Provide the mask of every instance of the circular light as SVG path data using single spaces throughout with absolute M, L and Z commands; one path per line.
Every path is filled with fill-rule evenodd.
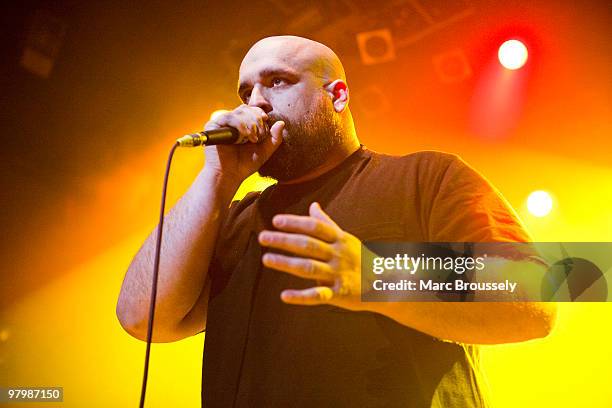
M 527 60 L 528 56 L 528 52 L 526 46 L 521 42 L 517 40 L 508 40 L 501 45 L 498 51 L 498 57 L 501 64 L 506 68 L 511 70 L 515 70 L 520 68 L 524 65 Z
M 7 341 L 10 336 L 10 331 L 7 329 L 4 329 L 0 330 L 0 342 L 4 342 Z
M 542 191 L 534 191 L 528 196 L 527 203 L 527 207 L 530 213 L 537 217 L 543 217 L 549 214 L 552 208 L 553 204 L 552 198 L 548 192 Z

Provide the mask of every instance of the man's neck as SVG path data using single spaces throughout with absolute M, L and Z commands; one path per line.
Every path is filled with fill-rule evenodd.
M 303 176 L 287 181 L 279 182 L 279 184 L 285 184 L 285 185 L 302 183 L 313 179 L 331 170 L 337 166 L 353 153 L 360 148 L 359 141 L 355 138 L 351 138 L 350 142 L 344 144 L 333 150 L 329 155 L 327 160 L 322 164 Z

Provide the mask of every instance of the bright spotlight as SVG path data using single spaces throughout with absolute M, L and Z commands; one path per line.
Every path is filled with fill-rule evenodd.
M 520 68 L 524 65 L 527 60 L 528 56 L 528 52 L 526 46 L 521 42 L 517 40 L 508 40 L 501 45 L 498 51 L 498 57 L 501 64 L 506 68 L 511 70 L 515 70 Z
M 530 213 L 537 217 L 543 217 L 549 214 L 552 208 L 553 204 L 552 198 L 548 192 L 544 191 L 534 191 L 528 196 L 527 203 L 527 207 Z

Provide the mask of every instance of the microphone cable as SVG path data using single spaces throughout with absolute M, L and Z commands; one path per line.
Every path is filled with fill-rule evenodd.
M 163 185 L 158 227 L 157 230 L 157 238 L 155 250 L 154 264 L 152 282 L 147 333 L 145 360 L 139 408 L 144 408 L 147 383 L 153 328 L 155 305 L 156 300 L 159 269 L 161 247 L 166 196 L 170 168 L 175 149 L 181 145 L 178 140 L 173 146 L 170 151 L 166 167 Z
M 246 139 L 242 140 L 238 131 L 234 128 L 227 127 L 208 131 L 204 131 L 192 134 L 188 134 L 176 140 L 170 151 L 167 161 L 163 184 L 158 226 L 157 231 L 157 238 L 155 250 L 152 282 L 147 333 L 145 360 L 139 408 L 144 408 L 148 376 L 154 317 L 156 300 L 163 227 L 166 196 L 170 168 L 173 156 L 177 147 L 193 147 L 206 145 L 227 144 L 238 144 L 247 143 Z

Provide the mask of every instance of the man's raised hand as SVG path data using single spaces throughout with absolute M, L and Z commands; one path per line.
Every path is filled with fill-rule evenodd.
M 242 104 L 232 111 L 226 112 L 212 119 L 203 128 L 208 131 L 225 127 L 233 127 L 248 139 L 248 143 L 240 145 L 221 145 L 205 146 L 206 161 L 204 171 L 220 175 L 235 180 L 238 184 L 261 167 L 282 143 L 285 125 L 284 121 L 278 121 L 268 128 L 268 116 L 261 108 Z
M 268 252 L 263 255 L 262 262 L 266 267 L 307 279 L 316 280 L 316 286 L 302 290 L 286 289 L 281 294 L 281 299 L 286 303 L 302 305 L 330 304 L 352 310 L 361 310 L 360 241 L 352 235 L 342 230 L 322 209 L 317 202 L 310 204 L 308 217 L 281 213 L 273 217 L 273 224 L 279 231 L 264 230 L 259 235 L 259 241 L 262 246 L 283 251 L 296 256 Z

